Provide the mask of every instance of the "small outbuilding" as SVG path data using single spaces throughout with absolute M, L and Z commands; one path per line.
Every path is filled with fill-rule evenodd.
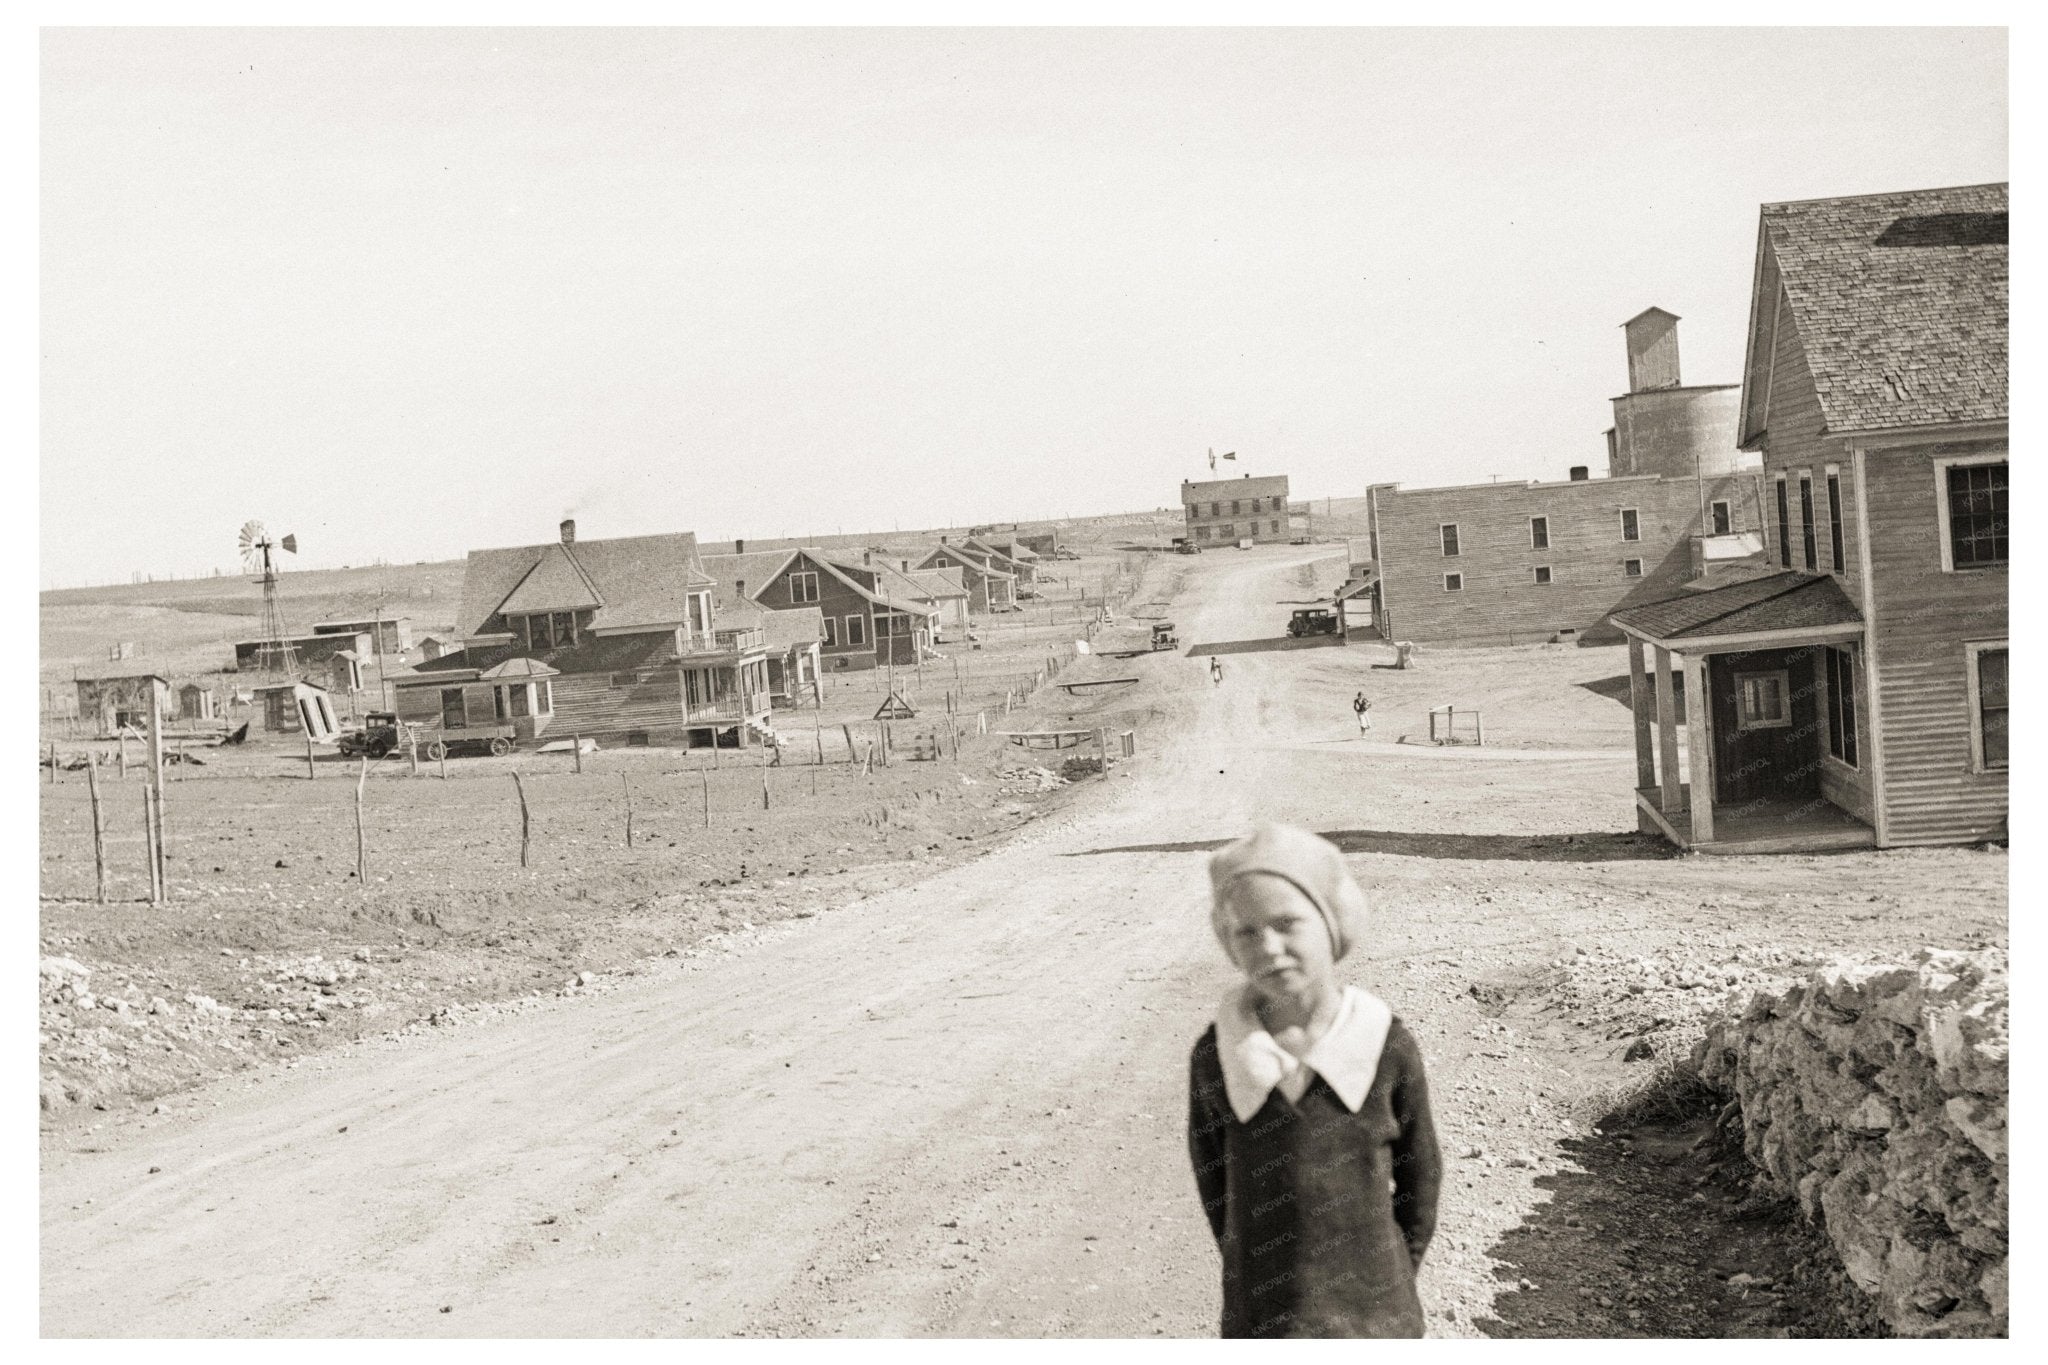
M 168 716 L 172 703 L 169 681 L 153 672 L 76 679 L 75 684 L 80 722 L 96 727 L 97 733 L 111 735 L 126 727 L 146 732 L 155 707 Z
M 189 721 L 212 721 L 218 719 L 218 700 L 214 690 L 192 681 L 177 688 L 177 715 L 179 719 Z

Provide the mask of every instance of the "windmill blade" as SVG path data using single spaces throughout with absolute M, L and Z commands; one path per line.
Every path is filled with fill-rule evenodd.
M 279 543 L 284 550 L 295 554 L 297 549 L 295 534 L 286 534 Z

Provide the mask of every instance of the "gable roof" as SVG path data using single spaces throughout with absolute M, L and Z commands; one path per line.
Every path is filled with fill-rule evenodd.
M 969 594 L 963 580 L 963 571 L 957 567 L 947 568 L 911 569 L 906 576 L 917 584 L 926 594 L 936 599 L 967 598 Z
M 870 602 L 891 611 L 922 615 L 929 614 L 928 605 L 905 596 L 893 595 L 880 589 L 887 578 L 901 578 L 899 572 L 885 564 L 852 565 L 826 558 L 821 551 L 805 550 L 806 555 Z M 854 574 L 872 574 L 876 576 L 876 588 L 870 588 L 860 581 Z
M 603 673 L 659 666 L 676 659 L 676 642 L 672 633 L 650 632 L 599 637 L 584 634 L 577 643 L 533 651 L 521 643 L 466 646 L 391 676 L 397 686 L 444 684 L 472 671 L 482 673 L 514 660 L 527 660 L 560 673 Z
M 1650 639 L 1668 641 L 1859 624 L 1864 618 L 1832 576 L 1818 576 L 1781 570 L 1768 576 L 1671 599 L 1617 610 L 1609 616 L 1613 624 Z
M 700 555 L 699 564 L 717 583 L 717 605 L 723 607 L 730 602 L 753 598 L 774 580 L 800 551 L 786 548 L 780 549 Z
M 2008 186 L 2002 183 L 1762 205 L 1743 391 L 1741 445 L 1753 449 L 1768 422 L 1766 377 L 1774 355 L 1781 294 L 1813 379 L 1826 429 L 1833 434 L 2007 421 L 2008 409 L 2009 252 L 2007 242 Z
M 583 541 L 470 551 L 467 561 L 458 633 L 465 638 L 479 635 L 490 618 L 504 610 L 513 613 L 594 609 L 590 630 L 614 630 L 666 625 L 686 621 L 688 592 L 713 587 L 713 580 L 698 567 L 695 537 L 691 532 Z
M 935 547 L 919 563 L 918 568 L 937 567 L 931 563 L 935 558 L 951 561 L 954 566 L 994 579 L 1013 579 L 1017 576 L 962 550 L 948 541 Z

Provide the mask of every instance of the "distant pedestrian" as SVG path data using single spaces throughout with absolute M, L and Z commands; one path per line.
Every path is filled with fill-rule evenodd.
M 1211 656 L 1210 670 L 1213 683 L 1220 686 L 1222 678 L 1222 668 L 1219 657 Z
M 1350 705 L 1356 717 L 1360 738 L 1369 737 L 1372 728 L 1371 717 L 1372 702 L 1360 690 Z
M 1226 994 L 1191 1057 L 1189 1143 L 1196 1184 L 1222 1260 L 1221 1336 L 1228 1337 L 1421 1337 L 1425 1328 L 1415 1277 L 1434 1232 L 1441 1164 L 1419 1046 L 1380 998 L 1336 979 L 1336 963 L 1363 938 L 1367 900 L 1334 844 L 1298 827 L 1262 825 L 1211 857 L 1212 927 L 1245 980 Z

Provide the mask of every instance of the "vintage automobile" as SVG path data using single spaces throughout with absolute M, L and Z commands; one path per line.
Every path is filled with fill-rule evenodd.
M 1300 638 L 1313 635 L 1336 634 L 1339 629 L 1339 620 L 1335 613 L 1326 607 L 1298 609 L 1292 613 L 1287 629 L 1289 637 Z

